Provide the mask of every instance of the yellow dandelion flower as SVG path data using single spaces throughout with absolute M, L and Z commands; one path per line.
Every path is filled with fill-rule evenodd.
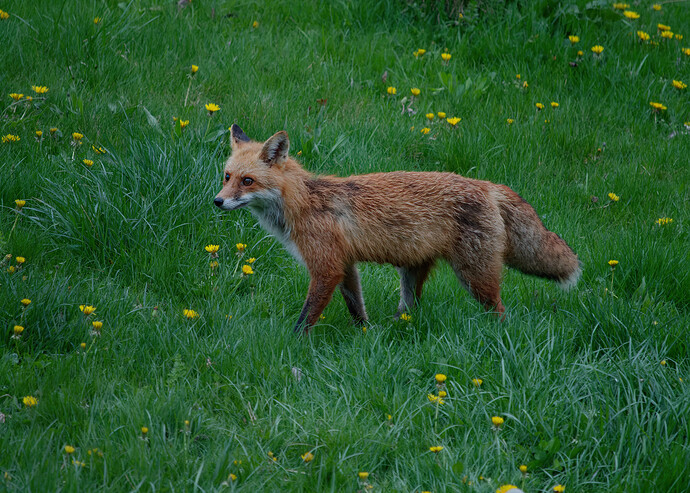
M 191 67 L 191 73 L 194 74 L 199 70 L 199 67 L 196 65 L 192 64 Z
M 507 120 L 507 124 L 510 125 L 511 125 L 515 122 L 514 121 L 512 118 L 508 118 Z
M 673 222 L 673 218 L 663 217 L 656 220 L 656 224 L 660 226 L 667 225 Z
M 22 99 L 24 95 L 20 93 L 10 93 L 9 95 L 13 100 L 18 101 Z
M 579 42 L 580 40 L 579 36 L 573 35 L 569 35 L 568 38 L 571 43 L 571 44 L 575 44 Z
M 456 126 L 461 120 L 462 119 L 457 117 L 453 117 L 451 118 L 447 118 L 446 121 L 452 126 Z
M 652 7 L 652 9 L 656 11 L 660 11 L 662 8 L 660 4 L 653 4 Z
M 93 313 L 97 309 L 93 306 L 88 305 L 80 305 L 79 308 L 84 314 L 86 316 L 87 316 Z
M 25 330 L 23 326 L 17 325 L 16 324 L 13 328 L 13 331 L 15 335 L 19 335 Z
M 86 343 L 84 342 L 83 341 L 80 345 L 80 346 L 82 350 L 86 349 Z
M 391 86 L 390 85 L 387 89 L 387 93 L 390 95 L 395 95 L 397 93 L 397 89 L 395 87 Z
M 245 275 L 250 275 L 254 274 L 254 272 L 251 266 L 246 264 L 242 266 L 242 273 Z
M 663 366 L 666 366 L 667 362 L 666 360 L 663 360 L 659 363 Z
M 511 490 L 518 490 L 517 486 L 515 486 L 510 484 L 506 484 L 501 486 L 496 490 L 496 493 L 506 493 L 510 491 Z
M 430 132 L 430 128 L 426 127 L 425 127 L 421 129 L 420 132 L 425 135 L 429 133 Z
M 17 135 L 12 134 L 8 134 L 2 137 L 2 142 L 5 143 L 12 143 L 17 142 L 21 140 L 19 136 Z
M 442 384 L 446 381 L 447 377 L 445 374 L 436 374 L 435 377 L 436 382 L 440 384 Z
M 676 40 L 681 40 L 683 39 L 683 35 L 681 34 L 675 34 L 675 36 L 674 36 Z
M 429 447 L 429 450 L 434 453 L 437 453 L 443 450 L 444 447 L 442 446 L 433 446 Z
M 685 56 L 690 56 L 690 48 L 683 48 L 682 50 L 683 54 L 687 55 Z
M 491 418 L 492 423 L 495 427 L 499 427 L 504 424 L 504 418 L 496 416 L 495 416 Z
M 619 263 L 619 261 L 617 260 L 609 260 L 608 263 L 611 267 L 616 267 Z
M 10 16 L 11 15 L 7 12 L 2 10 L 0 10 L 0 19 L 3 20 L 7 20 Z
M 596 45 L 591 48 L 591 51 L 597 55 L 599 55 L 604 51 L 604 47 L 600 45 Z
M 421 48 L 416 51 L 416 52 L 418 56 L 423 56 L 426 52 L 426 50 Z
M 440 395 L 437 396 L 433 394 L 428 394 L 428 400 L 432 402 L 441 405 L 445 404 L 445 402 L 441 397 Z
M 26 261 L 25 257 L 19 256 L 16 257 L 16 261 L 18 264 L 22 264 Z M 30 304 L 30 300 L 25 300 L 28 301 Z M 24 302 L 24 300 L 21 301 Z
M 369 475 L 369 473 L 367 472 L 359 472 L 358 475 L 359 479 L 363 480 L 363 481 L 368 479 Z
M 527 81 L 523 81 L 522 87 L 523 89 L 527 89 L 529 86 L 529 85 Z
M 58 129 L 55 127 L 51 127 L 49 130 L 51 134 L 51 135 L 56 133 Z
M 629 19 L 634 20 L 639 19 L 640 15 L 636 12 L 628 10 L 625 10 L 623 13 L 624 16 Z
M 258 21 L 254 20 L 252 24 L 252 28 L 257 29 L 259 25 Z
M 235 474 L 231 473 L 230 473 L 229 477 L 231 480 L 232 481 L 236 481 L 237 477 Z
M 238 251 L 238 253 L 242 253 L 247 247 L 247 245 L 242 243 L 238 243 L 237 245 L 236 243 L 236 247 Z
M 609 199 L 615 202 L 619 201 L 620 199 L 620 197 L 614 193 L 612 192 L 611 191 L 608 195 Z
M 93 321 L 92 324 L 93 328 L 95 331 L 99 331 L 101 330 L 103 326 L 103 322 L 101 321 Z
M 555 102 L 552 101 L 550 104 L 553 109 L 554 107 L 554 109 L 559 107 L 559 103 Z
M 428 113 L 425 115 L 427 119 L 431 121 L 433 120 L 435 116 L 434 113 Z
M 68 454 L 69 455 L 74 453 L 75 452 L 75 448 L 73 446 L 69 445 L 65 445 L 64 448 L 64 452 Z
M 563 493 L 565 490 L 565 486 L 559 484 L 553 487 L 553 491 L 557 493 Z
M 667 39 L 673 39 L 674 35 L 675 34 L 671 31 L 662 31 L 661 33 L 661 37 Z
M 670 31 L 671 29 L 671 27 L 667 25 L 661 24 L 660 23 L 656 25 L 659 31 Z
M 247 263 L 252 264 L 256 261 L 256 258 L 252 257 L 248 259 L 247 258 Z
M 476 379 L 472 379 L 472 383 L 477 387 L 481 386 L 483 384 L 483 380 L 478 378 L 474 378 Z
M 17 209 L 20 209 L 24 207 L 26 203 L 26 200 L 16 199 L 15 202 Z
M 636 33 L 639 39 L 643 41 L 647 41 L 650 39 L 650 35 L 649 34 L 645 32 L 640 30 L 641 31 L 637 31 Z
M 101 147 L 97 147 L 93 145 L 92 146 L 92 150 L 97 154 L 104 154 L 106 153 L 105 149 Z
M 35 131 L 35 133 L 36 137 L 40 139 L 42 137 L 43 133 L 41 130 L 39 130 Z
M 28 307 L 28 306 L 31 302 L 31 300 L 26 298 L 24 300 L 23 298 L 20 302 L 24 307 Z
M 580 50 L 577 52 L 577 56 L 581 57 L 584 56 L 584 52 Z
M 74 141 L 79 141 L 85 136 L 82 134 L 77 132 L 73 132 L 75 133 L 72 133 L 72 137 Z
M 517 80 L 521 79 L 521 74 L 517 73 L 519 74 L 516 74 L 516 79 L 519 79 Z
M 416 88 L 412 88 L 411 91 L 411 92 L 414 96 L 418 96 L 420 93 L 421 92 L 420 89 Z
M 103 20 L 99 17 L 95 17 L 93 21 L 94 24 L 98 24 Z
M 451 58 L 453 56 L 449 53 L 442 53 L 441 56 L 444 62 L 448 62 Z
M 630 5 L 626 3 L 614 3 L 613 6 L 614 9 L 620 10 L 624 10 L 630 7 Z
M 541 103 L 536 103 L 536 105 L 535 105 L 538 110 L 540 110 L 544 109 L 544 105 Z
M 408 314 L 407 313 L 403 313 L 400 315 L 400 319 L 406 322 L 407 322 L 411 321 L 412 317 Z
M 189 124 L 189 120 L 181 120 L 180 118 L 180 128 L 183 129 Z
M 49 90 L 49 88 L 45 86 L 38 86 L 32 85 L 32 90 L 38 94 L 44 94 L 48 92 Z
M 92 160 L 88 159 L 83 159 L 83 163 L 87 166 L 90 167 L 95 163 Z
M 439 398 L 443 398 L 447 397 L 447 392 L 444 390 L 440 390 L 438 393 Z
M 209 112 L 209 115 L 213 115 L 215 112 L 220 110 L 220 107 L 217 105 L 213 103 L 208 103 L 205 105 L 205 109 Z
M 25 407 L 32 407 L 37 406 L 38 402 L 36 398 L 32 396 L 26 396 L 24 397 L 23 397 L 22 401 Z
M 310 452 L 306 452 L 306 453 L 301 455 L 302 460 L 306 463 L 307 463 L 311 462 L 314 458 L 314 454 L 313 454 Z
M 523 464 L 519 466 L 519 469 L 522 474 L 526 474 L 527 470 L 528 470 L 527 466 Z
M 656 102 L 650 102 L 650 106 L 651 106 L 657 111 L 663 111 L 667 110 L 667 107 L 664 105 L 660 103 Z
M 199 316 L 198 312 L 195 311 L 190 309 L 183 309 L 183 316 L 187 318 L 188 319 L 193 319 L 198 317 Z
M 209 262 L 209 265 L 211 269 L 215 269 L 218 268 L 219 264 L 220 263 L 216 260 Z
M 141 431 L 143 435 L 146 435 L 148 433 L 149 429 L 145 426 L 143 426 L 142 428 L 141 426 Z
M 207 252 L 212 254 L 218 252 L 220 246 L 218 245 L 210 244 L 204 247 Z
M 674 87 L 675 88 L 679 90 L 683 90 L 687 88 L 687 84 L 684 83 L 684 82 L 676 80 L 673 80 L 672 83 Z

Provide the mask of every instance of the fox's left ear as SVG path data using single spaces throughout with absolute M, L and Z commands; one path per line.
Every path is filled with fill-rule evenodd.
M 288 134 L 284 131 L 279 131 L 266 141 L 260 154 L 260 159 L 270 166 L 281 163 L 287 159 L 289 148 L 289 141 Z

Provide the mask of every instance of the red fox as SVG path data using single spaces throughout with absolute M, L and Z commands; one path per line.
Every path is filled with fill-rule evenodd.
M 356 262 L 392 263 L 400 273 L 400 299 L 397 316 L 415 305 L 422 293 L 422 287 L 437 259 L 442 258 L 449 262 L 462 286 L 488 310 L 495 310 L 502 320 L 505 309 L 499 295 L 503 263 L 524 273 L 558 281 L 565 289 L 575 284 L 581 273 L 579 258 L 558 235 L 546 229 L 533 208 L 509 187 L 445 172 L 389 172 L 341 177 L 312 175 L 288 155 L 289 141 L 286 131 L 279 131 L 263 143 L 250 140 L 238 125 L 231 125 L 231 155 L 224 167 L 222 187 L 213 203 L 225 211 L 248 207 L 263 228 L 276 237 L 297 260 L 307 267 L 310 277 L 308 293 L 294 330 L 307 332 L 317 322 L 338 286 L 355 323 L 364 323 L 367 318 Z

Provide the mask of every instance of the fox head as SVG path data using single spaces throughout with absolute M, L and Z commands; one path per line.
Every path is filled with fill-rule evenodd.
M 224 210 L 234 210 L 245 206 L 261 208 L 262 204 L 271 201 L 280 196 L 282 171 L 288 158 L 289 144 L 288 134 L 284 131 L 278 132 L 263 143 L 250 140 L 238 125 L 231 125 L 231 142 L 232 154 L 226 162 L 224 167 L 221 190 L 214 199 L 214 204 Z

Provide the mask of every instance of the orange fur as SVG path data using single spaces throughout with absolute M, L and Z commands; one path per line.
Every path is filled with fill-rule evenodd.
M 275 235 L 308 269 L 311 278 L 308 295 L 296 327 L 308 330 L 317 320 L 339 286 L 349 309 L 356 322 L 367 319 L 356 264 L 363 261 L 394 264 L 401 274 L 401 297 L 398 314 L 416 302 L 431 268 L 438 258 L 448 260 L 462 285 L 488 310 L 494 310 L 502 317 L 504 309 L 500 296 L 501 271 L 504 263 L 526 273 L 555 280 L 567 285 L 575 283 L 581 270 L 578 258 L 562 239 L 545 228 L 533 208 L 516 193 L 506 186 L 441 172 L 393 172 L 341 177 L 312 175 L 288 156 L 289 142 L 286 132 L 279 132 L 263 143 L 250 141 L 238 126 L 232 125 L 232 154 L 225 166 L 223 187 L 215 200 L 216 205 L 229 211 L 247 205 L 264 228 Z

